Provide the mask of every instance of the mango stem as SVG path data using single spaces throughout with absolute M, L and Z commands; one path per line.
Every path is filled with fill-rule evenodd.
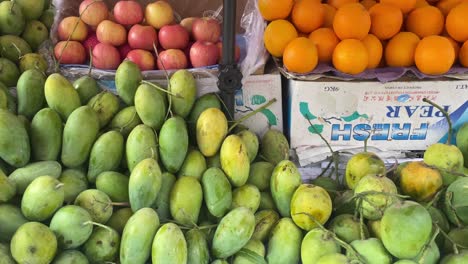
M 56 185 L 55 188 L 57 190 L 63 187 L 65 185 L 62 183 L 60 183 Z
M 256 114 L 262 111 L 270 106 L 276 102 L 277 102 L 276 98 L 274 98 L 259 108 L 244 116 L 238 120 L 229 128 L 228 133 L 230 133 L 233 129 L 246 120 L 247 120 L 252 117 Z
M 173 116 L 173 114 L 171 109 L 172 105 L 172 98 L 170 97 L 168 97 L 168 111 L 166 114 L 165 120 L 167 120 L 169 118 L 169 114 L 172 118 Z M 168 87 L 168 90 L 170 90 L 170 82 L 169 75 L 165 66 L 162 60 L 161 59 L 161 63 L 165 75 Z M 153 42 L 153 47 L 157 60 L 159 60 L 160 59 L 158 50 L 157 49 L 155 42 Z
M 453 131 L 452 124 L 449 114 L 440 106 L 434 102 L 426 98 L 424 98 L 423 101 L 424 102 L 428 103 L 433 106 L 437 108 L 440 112 L 442 112 L 447 121 L 449 127 L 448 129 L 448 133 L 447 140 L 446 144 L 450 145 Z
M 88 222 L 84 222 L 83 225 L 89 225 L 89 224 L 97 226 L 105 229 L 111 232 L 114 231 L 111 228 L 105 225 L 92 221 L 86 221 Z
M 89 56 L 90 60 L 89 65 L 89 70 L 87 75 L 90 77 L 91 77 L 92 71 L 92 67 L 93 59 L 92 50 L 93 49 L 89 48 Z
M 440 229 L 437 225 L 433 234 L 430 238 L 426 243 L 423 248 L 421 252 L 422 252 L 422 254 L 418 261 L 419 264 L 423 264 L 425 263 L 425 259 L 427 255 L 428 249 L 430 246 L 435 240 L 440 231 Z
M 180 96 L 181 95 L 175 94 L 155 84 L 145 80 L 142 80 L 141 83 L 146 84 L 155 88 L 158 90 L 159 90 L 172 96 L 179 98 L 184 98 Z

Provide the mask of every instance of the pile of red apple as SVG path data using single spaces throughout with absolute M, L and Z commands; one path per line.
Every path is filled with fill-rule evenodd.
M 80 5 L 79 10 L 80 17 L 70 16 L 63 19 L 58 26 L 58 37 L 60 41 L 55 45 L 54 52 L 56 58 L 62 64 L 85 64 L 91 53 L 93 67 L 105 70 L 115 70 L 123 60 L 127 59 L 132 61 L 138 65 L 142 71 L 160 69 L 173 70 L 193 67 L 195 68 L 216 65 L 220 60 L 222 53 L 222 43 L 220 42 L 221 28 L 219 21 L 214 18 L 201 18 L 191 17 L 183 19 L 180 23 L 176 23 L 173 8 L 166 1 L 156 1 L 144 7 L 137 1 L 118 1 L 111 12 L 105 2 L 93 0 L 83 0 Z M 240 50 L 236 46 L 236 59 L 239 60 Z M 155 46 L 158 53 L 154 51 Z

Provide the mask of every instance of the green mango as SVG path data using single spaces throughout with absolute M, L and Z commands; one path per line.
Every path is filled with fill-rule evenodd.
M 468 224 L 468 202 L 466 198 L 468 193 L 468 189 L 466 187 L 468 182 L 468 178 L 462 177 L 450 184 L 446 191 L 445 196 L 443 200 L 443 209 L 449 221 L 454 225 L 459 226 Z
M 5 58 L 17 64 L 19 63 L 21 56 L 32 52 L 30 45 L 23 39 L 17 36 L 13 35 L 4 35 L 0 37 L 0 55 Z M 1 9 L 1 2 L 0 7 Z
M 22 73 L 28 70 L 33 69 L 37 70 L 45 74 L 48 69 L 48 64 L 43 55 L 35 53 L 28 53 L 23 55 L 20 59 L 19 64 L 19 69 L 21 73 Z
M 464 167 L 467 168 L 468 168 L 468 123 L 464 123 L 458 130 L 456 136 L 456 145 L 460 150 L 462 152 L 464 159 Z
M 8 100 L 6 91 L 2 89 L 0 89 L 0 109 L 3 109 L 8 110 Z
M 11 255 L 9 245 L 0 243 L 0 264 L 16 264 L 16 263 Z
M 289 160 L 289 144 L 284 134 L 279 131 L 274 129 L 269 129 L 263 136 L 261 140 L 260 147 L 260 155 L 267 161 L 275 165 L 276 165 L 283 160 Z
M 448 186 L 460 177 L 452 172 L 458 173 L 463 172 L 464 159 L 462 151 L 454 145 L 449 145 L 441 143 L 437 143 L 429 146 L 424 153 L 424 163 L 430 166 L 435 167 L 439 169 L 442 175 L 444 186 Z
M 262 243 L 261 241 L 255 240 L 250 240 L 243 248 L 243 249 L 248 250 L 253 253 L 256 254 L 256 258 L 260 259 L 264 261 L 265 253 L 265 247 Z M 241 252 L 237 253 L 234 258 L 233 264 L 255 264 L 259 262 L 253 260 L 248 256 L 241 250 Z
M 188 226 L 195 226 L 198 220 L 203 199 L 203 195 L 202 188 L 198 180 L 193 177 L 184 176 L 178 179 L 175 183 L 172 189 L 170 196 L 170 211 L 173 219 L 182 224 Z
M 448 239 L 447 237 L 445 238 L 444 247 L 440 249 L 442 249 L 446 253 L 452 253 L 454 252 L 453 243 L 454 242 L 464 248 L 468 246 L 468 228 L 466 227 L 461 227 L 459 228 L 455 228 L 451 229 L 448 233 Z
M 218 153 L 211 157 L 208 157 L 206 158 L 207 168 L 211 168 L 213 167 L 222 169 L 221 168 L 221 164 L 219 152 Z
M 161 227 L 157 232 L 154 238 L 152 246 L 152 263 L 164 263 L 179 264 L 183 264 L 187 263 L 188 256 L 187 247 L 187 243 L 182 232 L 176 224 L 168 223 L 161 226 Z
M 50 218 L 54 214 L 57 209 L 61 207 L 64 201 L 64 195 L 63 184 L 59 182 L 56 178 L 49 176 L 41 176 L 32 181 L 31 184 L 26 189 L 23 195 L 21 203 L 21 209 L 24 216 L 31 221 L 43 221 Z
M 127 137 L 134 128 L 140 124 L 142 124 L 141 120 L 138 115 L 134 106 L 130 106 L 123 109 L 116 114 L 112 120 L 110 124 L 110 128 L 119 131 L 125 137 Z
M 275 203 L 272 197 L 270 192 L 269 191 L 267 192 L 261 192 L 261 198 L 259 208 L 259 210 L 263 210 L 268 209 L 277 210 L 276 207 Z
M 158 160 L 158 143 L 157 136 L 153 130 L 149 127 L 143 124 L 135 127 L 130 133 L 127 139 L 126 144 L 126 154 L 127 164 L 130 171 L 132 171 L 138 163 L 145 159 L 149 158 L 153 158 L 154 160 Z
M 20 6 L 16 4 L 12 1 L 4 1 L 0 3 L 0 34 L 3 35 L 9 34 L 20 35 L 24 28 L 26 23 L 24 15 Z
M 91 107 L 91 108 L 95 110 L 99 118 L 99 123 L 101 128 L 105 127 L 109 123 L 113 117 L 119 110 L 120 105 L 119 100 L 116 95 L 108 91 L 104 91 L 91 98 L 87 105 Z
M 3 228 L 0 228 L 0 242 L 9 242 L 19 227 L 28 222 L 28 221 L 23 215 L 20 208 L 10 204 L 0 204 L 0 226 Z
M 333 201 L 336 197 L 336 195 L 340 190 L 339 183 L 334 179 L 329 177 L 325 177 L 323 176 L 313 179 L 311 182 L 311 184 L 322 187 L 322 188 L 326 190 Z
M 339 244 L 336 242 L 331 233 L 318 228 L 316 228 L 309 231 L 305 236 L 302 242 L 301 247 L 301 259 L 303 264 L 315 264 L 322 257 L 329 254 L 340 253 L 341 249 Z
M 196 143 L 196 127 L 198 119 L 202 112 L 209 108 L 214 108 L 221 109 L 221 103 L 216 94 L 214 93 L 209 93 L 197 98 L 187 120 L 189 131 L 190 138 L 193 143 Z
M 9 110 L 12 114 L 16 114 L 17 112 L 17 105 L 16 98 L 4 84 L 0 81 L 0 90 L 6 95 L 7 103 L 7 110 Z
M 61 175 L 58 179 L 60 182 L 64 184 L 63 188 L 64 192 L 64 201 L 67 203 L 73 203 L 78 195 L 83 191 L 88 190 L 88 182 L 86 176 L 82 171 L 74 169 L 68 169 L 63 171 Z
M 374 220 L 369 220 L 367 226 L 368 231 L 369 229 L 369 233 L 370 237 L 374 237 L 380 239 L 381 241 L 381 220 L 377 220 L 373 221 Z
M 166 221 L 170 219 L 170 194 L 173 187 L 176 181 L 176 177 L 174 175 L 167 172 L 163 172 L 165 173 L 162 173 L 162 179 L 161 188 L 156 199 L 156 200 L 155 204 L 151 207 L 156 208 L 159 217 L 162 221 Z
M 123 234 L 123 231 L 128 221 L 133 214 L 133 211 L 129 208 L 122 208 L 114 212 L 106 224 L 108 226 L 112 228 L 118 232 L 119 234 Z
M 76 90 L 79 96 L 82 105 L 88 104 L 90 100 L 101 92 L 101 89 L 98 84 L 96 80 L 90 76 L 86 75 L 79 78 L 73 82 L 73 86 Z
M 188 151 L 188 134 L 186 124 L 184 120 L 180 117 L 172 117 L 165 122 L 162 127 L 159 136 L 159 151 L 162 162 L 164 166 L 169 172 L 174 173 L 178 172 L 182 165 L 184 161 Z
M 440 256 L 440 252 L 438 247 L 436 243 L 435 242 L 431 242 L 423 251 L 421 251 L 419 255 L 414 260 L 419 263 L 426 264 L 435 264 L 439 263 Z M 382 263 L 384 262 L 379 262 Z
M 353 215 L 347 214 L 339 215 L 332 219 L 328 225 L 329 230 L 336 234 L 336 236 L 347 243 L 350 243 L 356 240 L 366 239 L 369 235 L 369 232 L 367 226 L 363 225 L 361 228 L 361 224 L 358 218 Z M 361 237 L 361 232 L 363 233 L 365 237 Z
M 440 263 L 443 264 L 462 264 L 467 263 L 468 259 L 468 253 L 467 251 L 463 251 L 459 254 L 453 254 L 445 256 Z M 398 264 L 402 264 L 403 263 L 400 263 Z M 408 264 L 406 263 L 405 263 L 404 264 Z
M 201 113 L 197 121 L 196 126 L 196 133 L 197 143 L 198 147 L 202 153 L 206 157 L 213 157 L 219 150 L 228 132 L 228 126 L 227 119 L 223 112 L 218 108 L 208 108 Z
M 17 117 L 6 110 L 0 109 L 0 158 L 10 165 L 16 167 L 20 167 L 24 166 L 29 162 L 30 156 L 30 146 L 28 133 Z
M 38 19 L 42 14 L 43 9 L 45 0 L 37 0 L 33 1 L 27 0 L 15 0 L 14 2 L 20 6 L 26 20 L 31 20 Z
M 219 259 L 215 260 L 212 262 L 210 263 L 213 264 L 229 264 L 229 262 L 223 259 Z
M 77 250 L 67 250 L 62 252 L 57 255 L 52 263 L 53 264 L 89 264 L 89 262 L 87 258 L 84 254 Z
M 380 240 L 376 238 L 370 238 L 363 240 L 355 240 L 350 244 L 353 248 L 366 262 L 370 264 L 392 264 L 392 256 L 389 254 Z M 350 258 L 352 256 L 352 252 L 347 252 L 347 254 Z
M 239 207 L 245 207 L 249 209 L 254 213 L 256 212 L 259 207 L 261 198 L 261 196 L 260 192 L 256 186 L 248 184 L 247 184 L 233 190 L 233 196 L 231 208 L 233 209 Z
M 299 263 L 301 248 L 301 243 L 303 236 L 301 231 L 294 223 L 291 218 L 281 218 L 271 232 L 271 235 L 268 244 L 267 256 L 266 259 L 269 264 L 284 263 Z
M 91 263 L 101 263 L 112 262 L 118 257 L 120 245 L 120 236 L 116 231 L 109 227 L 96 227 L 93 231 L 90 237 L 83 246 L 82 251 L 86 256 Z
M 366 219 L 373 220 L 379 220 L 382 216 L 385 209 L 390 205 L 395 202 L 396 198 L 388 195 L 383 195 L 376 194 L 372 195 L 366 195 L 364 199 L 356 199 L 356 206 L 361 205 L 361 210 L 363 215 Z M 377 176 L 371 174 L 362 178 L 355 186 L 354 190 L 355 194 L 360 194 L 370 192 L 381 192 L 391 194 L 397 194 L 398 192 L 397 188 L 393 181 L 386 177 L 382 175 Z
M 138 114 L 144 124 L 149 126 L 158 131 L 160 130 L 165 120 L 167 111 L 167 107 L 164 96 L 160 91 L 148 84 L 141 84 L 136 91 L 135 98 L 135 107 Z
M 250 162 L 253 162 L 257 156 L 259 148 L 259 140 L 256 134 L 252 132 L 249 130 L 244 130 L 236 134 L 242 139 L 242 140 L 247 149 L 248 157 L 249 155 Z
M 49 30 L 51 29 L 54 22 L 55 10 L 55 8 L 50 8 L 46 10 L 45 10 L 40 18 L 40 20 Z
M 259 162 L 255 162 L 251 164 L 250 168 L 249 177 L 247 183 L 254 185 L 261 191 L 265 191 L 270 189 L 270 181 L 273 171 L 275 167 L 274 165 L 268 162 L 261 161 Z
M 263 242 L 267 241 L 266 240 L 269 236 L 271 231 L 276 224 L 279 220 L 279 215 L 276 211 L 272 210 L 261 210 L 263 211 L 258 211 L 255 215 L 255 222 L 256 224 L 254 232 L 252 236 L 252 239 L 258 240 Z
M 45 84 L 46 77 L 40 71 L 36 70 L 28 70 L 22 73 L 18 81 L 17 86 L 18 110 L 18 114 L 23 115 L 31 119 L 38 111 L 42 109 L 45 102 L 44 88 Z
M 155 237 L 156 232 L 160 225 L 158 215 L 152 208 L 142 208 L 134 213 L 128 220 L 123 231 L 120 249 L 120 263 L 125 264 L 131 264 L 146 263 L 150 255 L 152 242 Z
M 212 254 L 218 258 L 226 258 L 232 256 L 245 246 L 252 237 L 255 227 L 255 218 L 253 213 L 249 209 L 242 207 L 234 209 L 222 218 L 216 230 L 212 243 Z
M 360 182 L 361 179 L 368 175 L 385 175 L 386 170 L 384 162 L 375 154 L 370 152 L 364 152 L 353 155 L 347 164 L 345 173 L 346 181 L 347 186 L 351 189 L 355 189 L 356 185 Z
M 75 205 L 68 205 L 61 208 L 55 213 L 50 222 L 49 227 L 54 233 L 57 239 L 59 248 L 64 249 L 76 249 L 85 243 L 91 235 L 93 230 L 92 217 L 85 209 Z
M 236 187 L 239 187 L 243 185 L 247 182 L 249 175 L 250 167 L 250 163 L 246 148 L 240 137 L 235 135 L 229 135 L 224 141 L 221 147 L 220 154 L 220 158 L 223 171 L 225 172 L 232 185 Z
M 49 108 L 45 108 L 36 113 L 31 122 L 30 134 L 32 154 L 35 161 L 53 161 L 57 160 L 62 146 L 62 141 L 63 125 L 59 115 L 57 112 Z
M 10 200 L 15 196 L 16 192 L 16 184 L 4 174 L 4 173 L 0 168 L 0 203 L 8 202 Z
M 115 74 L 115 82 L 117 93 L 126 105 L 130 106 L 134 105 L 134 99 L 136 91 L 141 82 L 143 78 L 142 74 L 138 66 L 134 63 L 128 60 L 124 60 L 119 66 Z
M 201 180 L 202 174 L 206 171 L 207 167 L 205 158 L 200 151 L 196 150 L 189 150 L 187 155 L 178 173 L 178 177 L 185 176 L 189 176 L 197 178 L 199 180 Z
M 334 253 L 332 254 L 328 254 L 324 256 L 323 256 L 315 263 L 320 264 L 350 264 L 352 263 L 351 260 L 344 255 L 339 253 Z
M 232 194 L 231 185 L 229 181 L 222 170 L 218 168 L 210 168 L 203 174 L 201 182 L 203 188 L 204 200 L 208 210 L 213 216 L 218 217 L 222 217 L 228 212 L 231 207 L 232 201 Z
M 17 117 L 20 121 L 26 130 L 29 136 L 30 132 L 30 122 L 28 118 L 23 115 L 18 115 Z
M 168 91 L 175 95 L 169 95 L 171 102 L 171 108 L 174 114 L 186 118 L 189 114 L 195 102 L 197 93 L 196 81 L 192 74 L 186 70 L 178 70 L 171 76 Z
M 57 251 L 57 240 L 53 232 L 44 224 L 36 222 L 30 222 L 21 226 L 14 235 L 11 241 L 10 247 L 13 258 L 19 263 L 51 263 Z
M 149 207 L 155 202 L 162 185 L 162 174 L 159 166 L 157 162 L 153 159 L 148 158 L 142 161 L 135 167 L 130 176 L 128 186 L 129 199 L 132 210 L 135 212 L 140 209 L 145 207 Z
M 4 58 L 0 58 L 0 81 L 8 87 L 15 87 L 20 76 L 20 72 L 16 64 L 8 59 Z
M 205 234 L 201 231 L 197 229 L 192 229 L 185 233 L 187 247 L 187 263 L 192 264 L 208 264 L 209 262 L 210 256 L 208 244 L 206 240 Z
M 92 148 L 90 154 L 87 177 L 89 182 L 95 182 L 97 176 L 103 172 L 108 171 L 113 171 L 118 169 L 121 162 L 124 150 L 124 138 L 119 132 L 115 131 L 110 131 L 103 134 L 97 139 Z
M 15 183 L 17 187 L 17 192 L 22 195 L 26 189 L 31 182 L 37 178 L 44 175 L 51 176 L 58 179 L 61 174 L 62 168 L 59 162 L 53 161 L 42 161 L 40 162 L 31 163 L 26 166 L 22 168 L 17 169 L 10 174 L 9 178 Z
M 128 185 L 129 187 L 129 177 L 120 173 L 111 171 L 106 171 L 101 173 L 97 176 L 96 183 L 96 188 L 104 192 L 110 197 L 113 202 L 129 202 Z
M 88 211 L 92 218 L 92 221 L 103 224 L 107 222 L 113 213 L 113 209 L 112 202 L 108 195 L 101 191 L 96 189 L 89 189 L 80 193 L 75 199 L 74 204 L 83 208 Z
M 30 46 L 33 51 L 37 51 L 41 44 L 49 38 L 49 32 L 47 28 L 41 21 L 36 20 L 32 20 L 28 22 L 27 23 L 23 32 L 21 36 Z
M 91 151 L 91 149 L 97 137 L 99 130 L 99 120 L 95 111 L 88 106 L 81 106 L 74 111 L 69 117 L 64 127 L 61 158 L 63 164 L 68 167 L 73 168 L 83 165 L 87 161 Z
M 282 217 L 289 217 L 291 209 L 291 200 L 295 191 L 301 184 L 301 176 L 297 168 L 294 163 L 288 160 L 285 160 L 278 163 L 275 168 L 271 177 L 270 184 L 271 191 L 272 197 Z
M 66 121 L 70 115 L 73 111 L 81 106 L 80 98 L 77 92 L 73 87 L 71 83 L 64 77 L 58 73 L 54 73 L 49 76 L 46 81 L 45 86 L 45 95 L 46 101 L 49 107 L 54 110 L 58 112 L 62 119 L 62 120 Z

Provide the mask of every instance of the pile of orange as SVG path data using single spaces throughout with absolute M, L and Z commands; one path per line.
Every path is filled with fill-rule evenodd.
M 265 20 L 269 22 L 264 34 L 265 48 L 274 56 L 283 59 L 284 66 L 291 72 L 306 73 L 313 71 L 319 63 L 331 63 L 339 71 L 350 74 L 359 74 L 366 70 L 381 67 L 409 67 L 414 65 L 423 73 L 433 75 L 445 74 L 457 61 L 464 67 L 468 67 L 468 0 L 310 0 L 258 0 L 259 10 Z

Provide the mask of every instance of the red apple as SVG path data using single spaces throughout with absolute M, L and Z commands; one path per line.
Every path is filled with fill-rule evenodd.
M 218 20 L 217 20 L 213 18 L 200 18 L 193 21 L 192 29 L 192 33 L 195 40 L 198 41 L 210 42 L 215 43 L 219 41 L 221 34 L 221 26 Z
M 128 53 L 133 49 L 129 46 L 129 44 L 128 43 L 123 45 L 118 47 L 118 48 L 120 55 L 121 58 L 126 58 Z
M 183 49 L 187 47 L 189 40 L 189 34 L 185 28 L 179 24 L 175 24 L 173 25 L 167 25 L 162 27 L 159 32 L 158 36 L 160 44 L 164 49 Z
M 115 47 L 109 44 L 103 43 L 99 43 L 94 48 L 92 53 L 93 57 L 93 61 L 92 62 L 94 67 L 105 70 L 115 70 L 120 64 L 121 60 L 119 52 Z
M 180 26 L 181 25 L 188 31 L 190 36 L 192 36 L 192 30 L 193 22 L 198 18 L 194 17 L 187 17 L 189 18 L 185 18 L 180 22 Z
M 79 9 L 79 14 L 81 14 L 81 18 L 83 22 L 90 26 L 94 27 L 98 25 L 99 23 L 108 18 L 108 13 L 109 11 L 107 6 L 104 1 L 86 0 L 85 0 L 80 4 Z
M 115 46 L 119 46 L 125 44 L 127 40 L 127 33 L 125 28 L 121 25 L 113 22 L 109 20 L 103 20 L 98 26 L 96 32 L 97 38 L 99 42 L 109 44 Z
M 63 19 L 59 24 L 57 30 L 59 39 L 62 40 L 69 40 L 67 39 L 71 36 L 70 40 L 77 41 L 82 41 L 86 39 L 88 33 L 88 29 L 86 25 L 86 24 L 81 21 L 79 17 L 74 16 L 70 16 Z
M 235 48 L 235 61 L 238 62 L 239 62 L 241 54 L 241 52 L 240 48 L 236 43 Z M 221 63 L 223 53 L 222 49 L 223 45 L 222 42 L 218 42 L 217 45 L 217 46 L 219 50 L 219 58 L 218 63 Z
M 150 52 L 146 50 L 138 49 L 134 49 L 136 50 L 132 50 L 128 53 L 126 58 L 131 61 L 138 65 L 141 71 L 143 71 L 154 70 L 155 64 L 155 60 L 151 52 Z
M 145 11 L 145 17 L 146 23 L 156 28 L 156 29 L 160 29 L 166 25 L 172 24 L 174 20 L 174 13 L 172 8 L 170 4 L 164 1 L 157 1 L 147 5 Z
M 183 69 L 187 68 L 188 64 L 187 58 L 183 51 L 182 50 L 174 49 L 170 49 L 164 51 L 159 54 L 159 57 L 157 61 L 157 65 L 159 70 L 163 70 L 164 68 L 167 70 L 172 70 Z
M 67 41 L 60 41 L 55 45 L 54 49 L 54 53 L 55 57 L 60 63 L 65 64 L 84 64 L 86 59 L 86 52 L 83 46 L 80 42 L 74 41 L 69 41 L 67 45 Z
M 217 64 L 219 55 L 219 51 L 217 45 L 213 43 L 209 42 L 205 42 L 197 41 L 192 46 L 190 50 L 190 60 L 194 68 L 209 66 Z
M 153 42 L 157 47 L 158 43 L 158 38 L 156 30 L 151 26 L 145 26 L 137 24 L 136 24 L 129 30 L 128 37 L 128 42 L 130 46 L 134 49 L 142 49 L 152 51 L 153 49 Z
M 188 59 L 188 63 L 187 68 L 191 68 L 193 67 L 189 58 L 190 58 L 190 50 L 194 43 L 195 42 L 189 42 L 188 46 L 183 50 L 185 55 Z
M 115 4 L 113 11 L 115 20 L 119 23 L 123 25 L 132 25 L 140 23 L 143 19 L 144 15 L 143 16 L 143 11 L 141 5 L 136 1 L 120 1 Z

